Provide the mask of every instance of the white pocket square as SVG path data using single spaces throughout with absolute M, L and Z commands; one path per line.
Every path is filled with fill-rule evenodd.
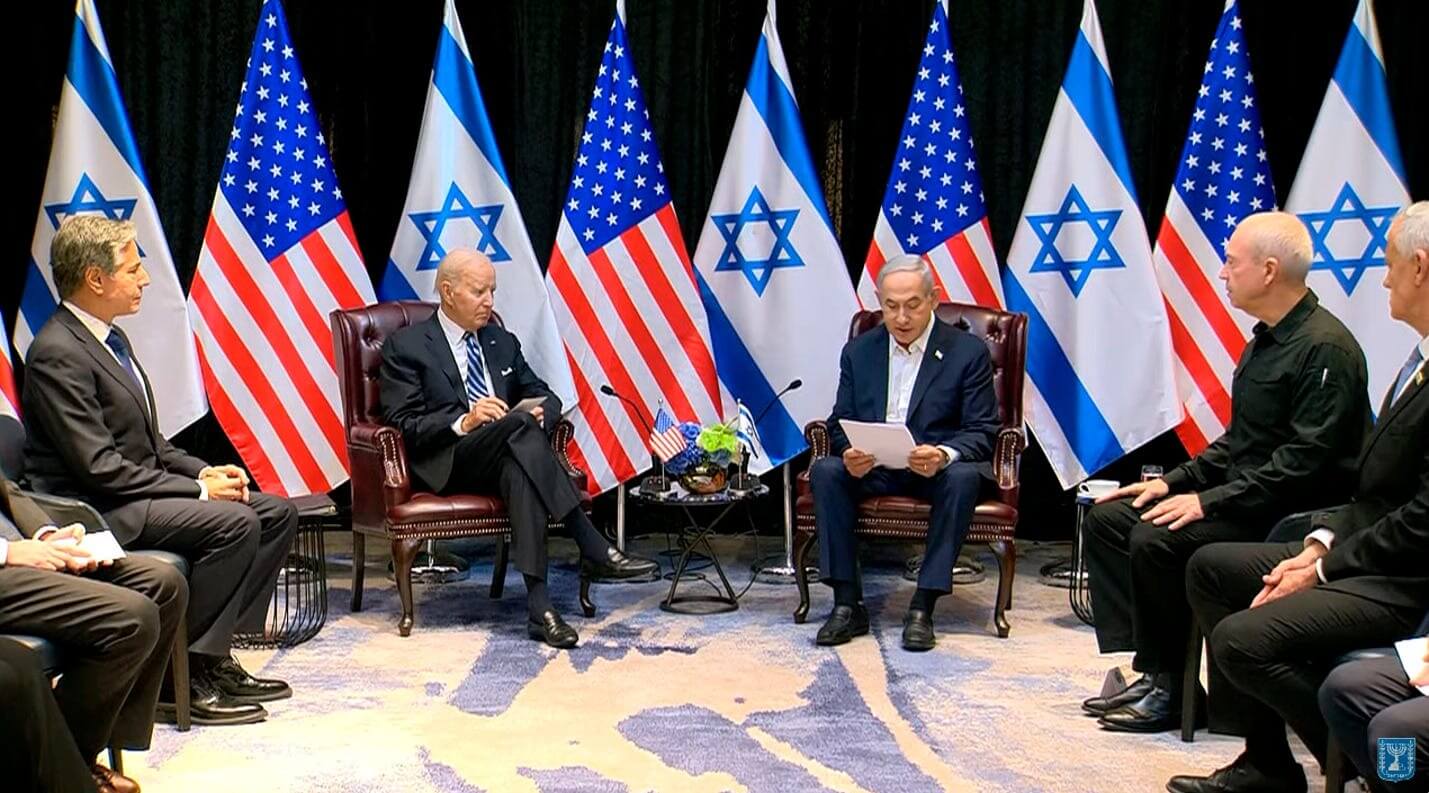
M 512 368 L 509 367 L 504 369 L 499 374 L 504 377 L 510 375 L 512 372 Z

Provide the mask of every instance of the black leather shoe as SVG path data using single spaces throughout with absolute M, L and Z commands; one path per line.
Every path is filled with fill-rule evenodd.
M 1111 731 L 1150 733 L 1180 729 L 1182 693 L 1154 685 L 1144 696 L 1105 713 L 1097 722 Z M 1198 721 L 1204 721 L 1205 697 L 1198 684 L 1197 701 Z
M 582 573 L 591 577 L 606 579 L 619 579 L 645 577 L 659 572 L 659 564 L 653 560 L 628 555 L 613 546 L 608 546 L 602 559 L 592 560 L 582 556 L 581 563 Z
M 931 614 L 926 611 L 914 609 L 908 612 L 905 617 L 902 638 L 902 648 L 908 651 L 920 652 L 931 650 L 936 645 L 936 641 Z
M 815 644 L 821 646 L 834 646 L 848 643 L 855 636 L 866 635 L 869 631 L 869 620 L 867 611 L 863 603 L 854 606 L 836 605 L 825 622 L 816 635 Z
M 236 659 L 231 656 L 225 658 L 208 671 L 207 677 L 224 695 L 236 702 L 258 703 L 290 698 L 292 691 L 288 684 L 280 680 L 256 678 L 243 669 Z
M 1083 701 L 1082 708 L 1087 714 L 1100 716 L 1110 711 L 1140 699 L 1148 693 L 1153 687 L 1154 683 L 1152 675 L 1143 675 L 1125 688 L 1109 696 L 1104 697 L 1098 696 Z
M 190 681 L 190 703 L 192 724 L 216 726 L 250 724 L 264 721 L 269 713 L 259 704 L 235 701 L 226 695 L 213 683 L 204 677 L 193 677 Z M 177 724 L 176 706 L 172 703 L 160 701 L 156 709 L 156 721 L 168 724 Z
M 1244 753 L 1230 765 L 1214 771 L 1208 776 L 1174 776 L 1167 782 L 1166 789 L 1171 793 L 1305 793 L 1308 787 L 1303 768 L 1294 762 L 1269 775 L 1253 765 Z
M 550 646 L 560 649 L 568 649 L 576 646 L 579 639 L 577 631 L 564 622 L 560 615 L 553 610 L 545 610 L 538 620 L 528 620 L 527 631 L 529 638 L 542 641 Z

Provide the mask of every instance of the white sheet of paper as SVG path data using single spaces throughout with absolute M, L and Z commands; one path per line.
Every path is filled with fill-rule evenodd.
M 1408 677 L 1412 680 L 1422 673 L 1426 664 L 1424 660 L 1426 649 L 1429 649 L 1429 636 L 1398 641 L 1395 646 L 1400 661 Z M 1417 686 L 1421 694 L 1429 697 L 1429 685 Z
M 916 444 L 907 426 L 900 423 L 866 422 L 844 419 L 839 422 L 853 448 L 875 455 L 877 465 L 892 469 L 906 469 L 908 465 L 908 457 Z
M 522 400 L 510 409 L 513 411 L 519 411 L 534 412 L 535 408 L 543 405 L 545 401 L 545 397 L 531 397 Z
M 91 558 L 98 562 L 111 561 L 125 558 L 126 554 L 111 532 L 86 533 L 78 546 L 89 553 Z M 54 541 L 60 545 L 74 545 L 74 541 L 67 538 Z

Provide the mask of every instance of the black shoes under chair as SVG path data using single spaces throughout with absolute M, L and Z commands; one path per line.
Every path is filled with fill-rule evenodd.
M 190 678 L 190 704 L 193 724 L 215 726 L 250 724 L 265 720 L 268 714 L 261 703 L 290 697 L 292 692 L 287 683 L 277 680 L 256 678 L 243 669 L 236 659 L 230 656 L 222 659 L 192 662 L 193 673 Z M 172 724 L 177 723 L 177 714 L 172 694 L 168 693 L 161 698 L 156 710 L 156 722 Z

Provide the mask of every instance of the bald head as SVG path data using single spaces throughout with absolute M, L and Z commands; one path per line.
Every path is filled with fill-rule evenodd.
M 1289 280 L 1303 284 L 1308 274 L 1312 258 L 1312 242 L 1307 228 L 1300 218 L 1288 212 L 1274 211 L 1252 214 L 1243 219 L 1236 229 L 1235 235 L 1245 234 L 1256 258 L 1263 260 L 1273 259 L 1277 262 L 1281 275 Z
M 469 331 L 477 331 L 489 321 L 496 288 L 496 271 L 487 255 L 472 249 L 457 249 L 448 253 L 439 263 L 436 275 L 436 287 L 442 310 L 454 323 Z
M 1249 215 L 1240 222 L 1225 245 L 1225 261 L 1219 276 L 1225 283 L 1227 296 L 1233 306 L 1273 326 L 1301 300 L 1307 290 L 1306 282 L 1312 255 L 1310 236 L 1303 222 L 1293 214 L 1276 211 Z

